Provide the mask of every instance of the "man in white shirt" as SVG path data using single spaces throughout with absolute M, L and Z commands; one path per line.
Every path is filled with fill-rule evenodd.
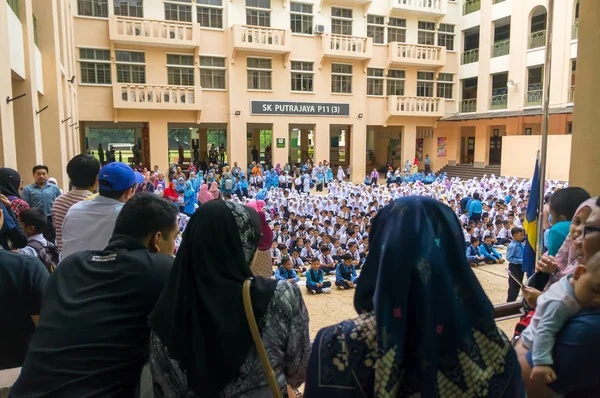
M 62 231 L 63 249 L 61 255 L 61 260 L 73 253 L 85 250 L 103 250 L 107 245 L 112 235 L 117 217 L 125 203 L 134 195 L 136 186 L 144 181 L 144 177 L 139 173 L 133 171 L 127 164 L 119 162 L 113 162 L 106 165 L 100 170 L 98 178 L 99 186 L 99 195 L 92 200 L 85 200 L 74 205 L 70 208 L 63 222 Z

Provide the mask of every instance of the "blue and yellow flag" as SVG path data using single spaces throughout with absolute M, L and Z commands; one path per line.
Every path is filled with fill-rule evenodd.
M 529 278 L 534 273 L 536 261 L 537 233 L 539 206 L 540 194 L 540 180 L 539 157 L 536 160 L 534 173 L 530 193 L 529 200 L 523 225 L 526 235 L 525 249 L 523 261 L 523 269 Z

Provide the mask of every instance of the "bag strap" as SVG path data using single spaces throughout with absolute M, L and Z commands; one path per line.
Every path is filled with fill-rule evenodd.
M 256 349 L 264 371 L 269 386 L 274 397 L 281 398 L 282 396 L 274 371 L 270 363 L 268 356 L 258 329 L 251 303 L 250 288 L 251 282 L 253 278 L 249 278 L 245 280 L 243 287 L 243 297 L 245 312 L 248 323 Z

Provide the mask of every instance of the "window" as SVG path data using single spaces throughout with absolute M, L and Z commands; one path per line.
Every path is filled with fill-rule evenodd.
M 145 67 L 145 53 L 141 52 L 123 51 L 117 50 L 115 53 L 115 60 L 117 76 L 117 82 L 121 83 L 144 84 L 146 83 Z
M 78 15 L 82 16 L 86 16 L 108 18 L 108 0 L 77 0 L 78 8 Z
M 116 15 L 132 17 L 136 17 L 143 18 L 143 0 L 114 0 L 114 14 Z
M 270 27 L 270 0 L 246 0 L 246 25 Z
M 13 11 L 16 16 L 19 17 L 19 0 L 7 0 L 7 2 L 9 6 Z
M 80 55 L 79 60 L 81 67 L 81 82 L 87 84 L 111 84 L 110 54 L 110 50 L 80 48 Z
M 225 58 L 219 57 L 200 56 L 200 84 L 203 89 L 226 89 L 226 82 L 225 73 L 226 71 Z
M 388 43 L 393 42 L 406 42 L 406 19 L 400 18 L 390 17 L 388 23 Z
M 439 73 L 437 79 L 437 97 L 448 99 L 453 99 L 453 74 L 449 73 Z
M 309 62 L 291 61 L 291 90 L 296 91 L 313 92 L 313 62 Z
M 332 66 L 332 93 L 352 93 L 352 65 L 344 64 L 337 64 L 333 63 Z
M 384 31 L 385 27 L 384 24 L 384 16 L 368 15 L 367 18 L 367 37 L 373 38 L 373 43 L 382 44 L 384 43 Z
M 383 96 L 384 76 L 384 69 L 376 68 L 368 68 L 367 73 L 367 95 L 378 96 Z
M 290 19 L 291 31 L 294 33 L 309 34 L 313 34 L 313 5 L 308 4 L 296 3 L 291 2 L 290 5 Z
M 191 5 L 180 4 L 164 3 L 165 13 L 165 19 L 170 20 L 184 22 L 191 22 L 192 20 L 191 9 Z
M 404 89 L 405 71 L 403 70 L 389 69 L 387 76 L 387 83 L 386 94 L 394 96 L 404 96 Z
M 433 45 L 435 44 L 435 22 L 430 22 L 418 21 L 418 44 Z
M 194 86 L 194 55 L 171 54 L 167 54 L 167 65 L 168 85 Z
M 433 97 L 434 76 L 434 72 L 421 72 L 417 71 L 417 97 Z
M 39 39 L 37 27 L 37 19 L 35 15 L 32 15 L 33 25 L 34 44 L 37 46 L 39 45 Z
M 445 46 L 448 51 L 454 51 L 454 25 L 446 24 L 441 23 L 438 28 L 438 46 Z
M 352 25 L 353 19 L 352 13 L 353 13 L 352 9 L 349 9 L 333 7 L 331 9 L 331 14 L 332 24 L 331 28 L 332 34 L 345 35 L 352 35 Z
M 223 17 L 222 0 L 197 0 L 197 20 L 201 27 L 215 28 L 222 29 L 223 27 Z
M 247 87 L 251 90 L 272 90 L 272 60 L 265 58 L 249 58 L 247 60 Z

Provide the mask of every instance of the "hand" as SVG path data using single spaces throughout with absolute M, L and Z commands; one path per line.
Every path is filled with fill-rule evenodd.
M 558 266 L 558 264 L 554 256 L 542 256 L 536 265 L 536 271 L 545 273 L 552 274 L 557 270 Z
M 5 207 L 9 208 L 11 206 L 11 202 L 9 200 L 5 195 L 1 194 L 0 195 L 0 201 Z
M 291 283 L 295 283 L 295 281 L 292 277 L 291 279 L 286 280 Z
M 354 285 L 354 283 L 349 281 L 348 280 L 348 285 L 351 287 L 355 286 Z
M 527 303 L 530 307 L 535 308 L 537 305 L 537 301 L 538 297 L 542 294 L 542 292 L 534 288 L 526 286 L 523 286 L 521 289 L 524 298 Z
M 551 383 L 557 379 L 557 377 L 554 371 L 551 366 L 547 366 L 534 366 L 532 370 L 530 378 L 533 380 L 547 384 Z
M 499 264 L 501 263 L 501 259 L 496 259 L 496 263 Z
M 322 283 L 318 283 L 315 285 L 319 288 L 322 287 L 323 284 Z

